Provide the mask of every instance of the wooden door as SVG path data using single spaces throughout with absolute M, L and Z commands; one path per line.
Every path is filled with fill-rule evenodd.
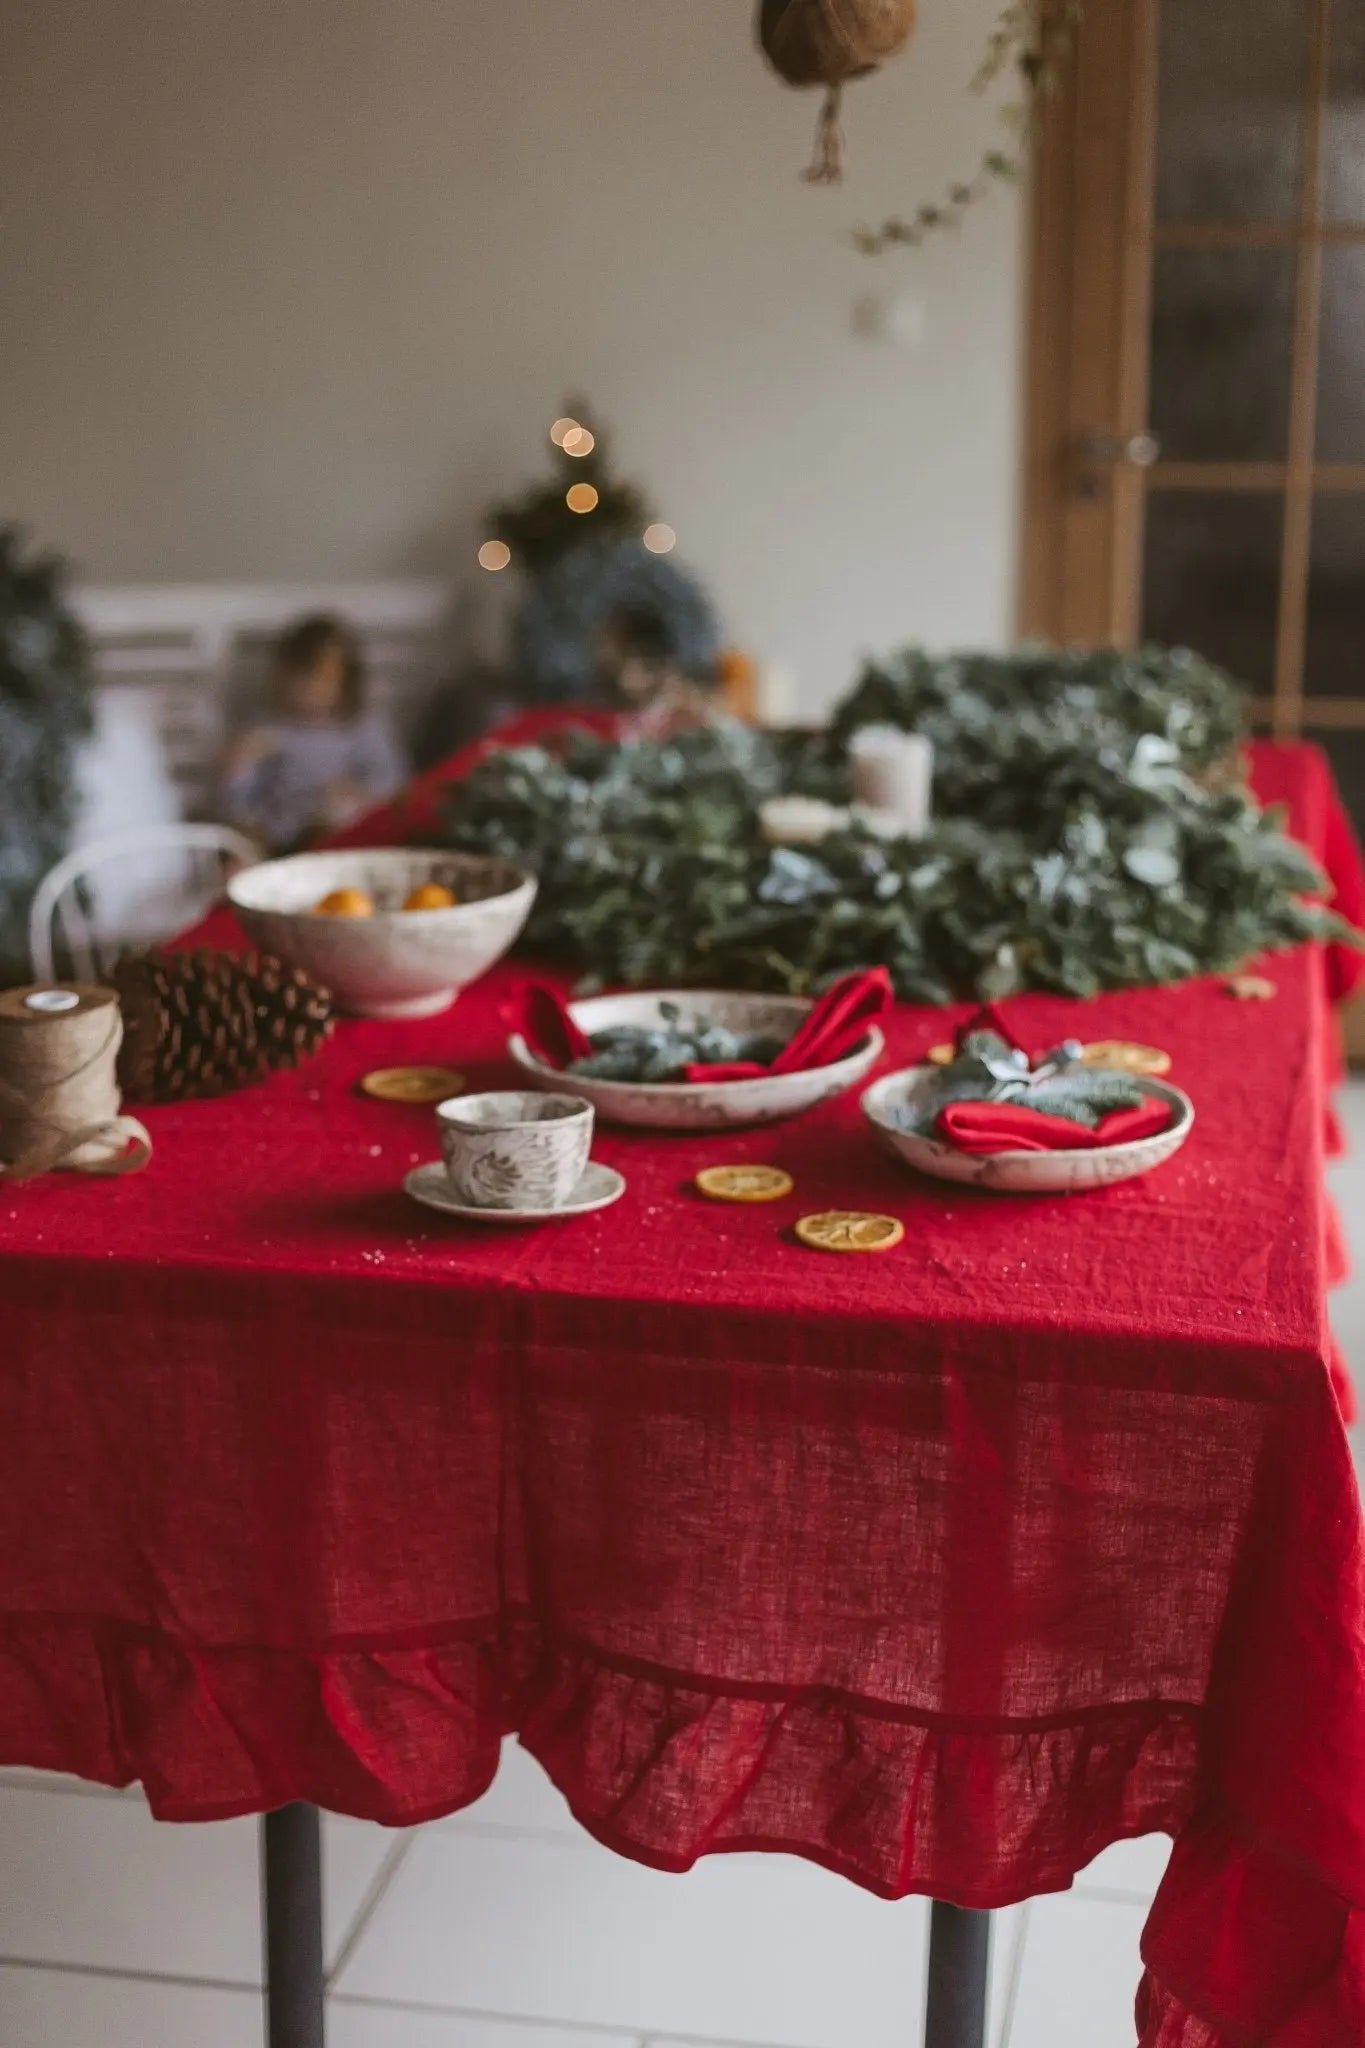
M 1365 0 L 1086 0 L 1074 64 L 1045 121 L 1037 162 L 1022 630 L 1067 644 L 1155 641 L 1193 645 L 1252 686 L 1258 723 L 1284 736 L 1307 732 L 1328 744 L 1357 816 L 1365 825 Z

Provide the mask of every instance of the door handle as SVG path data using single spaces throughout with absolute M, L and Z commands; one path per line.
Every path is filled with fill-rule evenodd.
M 1078 439 L 1078 451 L 1084 464 L 1091 467 L 1129 466 L 1144 469 L 1150 467 L 1159 460 L 1161 451 L 1158 437 L 1145 430 L 1126 436 L 1105 430 L 1093 429 L 1082 432 Z
M 1160 459 L 1160 443 L 1156 436 L 1145 430 L 1127 436 L 1100 428 L 1081 431 L 1074 444 L 1074 491 L 1079 498 L 1090 500 L 1098 499 L 1103 493 L 1106 478 L 1121 469 L 1145 471 Z

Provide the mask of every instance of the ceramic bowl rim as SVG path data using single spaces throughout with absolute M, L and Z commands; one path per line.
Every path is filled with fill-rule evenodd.
M 393 926 L 411 929 L 413 918 L 455 920 L 496 903 L 509 903 L 528 889 L 537 890 L 537 874 L 515 861 L 496 854 L 487 855 L 437 848 L 365 847 L 329 848 L 321 847 L 253 862 L 228 878 L 225 894 L 232 907 L 252 915 L 310 920 L 323 917 L 312 903 L 295 909 L 261 903 L 241 894 L 242 886 L 269 869 L 282 870 L 304 862 L 357 859 L 388 865 L 427 858 L 434 864 L 502 869 L 510 879 L 507 886 L 496 889 L 490 894 L 445 906 L 409 911 L 400 907 L 373 910 L 368 916 L 348 921 L 348 929 L 376 931 Z
M 754 1076 L 718 1081 L 674 1082 L 643 1082 L 603 1076 L 576 1075 L 542 1062 L 531 1050 L 522 1033 L 513 1033 L 508 1039 L 508 1051 L 519 1066 L 549 1078 L 579 1082 L 598 1088 L 627 1089 L 646 1098 L 686 1102 L 700 1096 L 709 1096 L 720 1090 L 752 1089 L 817 1075 L 832 1076 L 855 1064 L 874 1063 L 884 1049 L 884 1035 L 874 1024 L 855 1048 L 837 1061 L 778 1073 L 767 1071 Z
M 444 1125 L 465 1135 L 496 1134 L 546 1127 L 569 1128 L 594 1114 L 594 1106 L 588 1099 L 563 1091 L 555 1092 L 527 1089 L 494 1089 L 467 1093 L 446 1098 L 435 1106 L 435 1114 Z M 470 1119 L 467 1113 L 473 1104 L 498 1100 L 540 1106 L 545 1113 L 532 1116 L 525 1107 L 520 1113 L 483 1120 Z
M 1057 1160 L 1093 1158 L 1098 1155 L 1112 1159 L 1154 1144 L 1185 1138 L 1197 1115 L 1192 1099 L 1176 1085 L 1153 1075 L 1125 1075 L 1146 1091 L 1170 1103 L 1176 1114 L 1164 1130 L 1104 1147 L 1052 1147 L 1047 1154 L 1014 1148 L 989 1154 L 989 1159 L 1010 1162 L 1037 1161 L 1041 1156 Z M 889 1121 L 871 1098 L 897 1081 L 912 1076 L 943 1071 L 931 1062 L 919 1062 L 878 1077 L 859 1097 L 860 1107 L 868 1122 L 894 1140 L 931 1147 L 958 1157 L 970 1157 L 944 1139 L 910 1131 Z

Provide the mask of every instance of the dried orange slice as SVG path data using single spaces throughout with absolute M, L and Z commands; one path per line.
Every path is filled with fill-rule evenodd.
M 745 1204 L 775 1201 L 792 1192 L 795 1185 L 791 1175 L 781 1169 L 765 1165 L 738 1164 L 701 1169 L 695 1177 L 695 1184 L 702 1193 L 715 1200 Z
M 1081 1056 L 1082 1064 L 1089 1067 L 1160 1077 L 1170 1073 L 1172 1062 L 1170 1054 L 1156 1047 L 1127 1041 L 1101 1041 L 1084 1045 Z
M 1277 995 L 1277 986 L 1273 981 L 1262 975 L 1251 973 L 1243 973 L 1230 977 L 1225 984 L 1226 992 L 1236 999 L 1244 1001 L 1270 1001 Z
M 828 1211 L 805 1216 L 799 1219 L 795 1227 L 798 1238 L 809 1247 L 840 1253 L 876 1252 L 891 1249 L 903 1240 L 905 1233 L 904 1224 L 895 1217 L 862 1212 Z
M 457 1070 L 430 1066 L 409 1066 L 375 1070 L 365 1075 L 359 1084 L 363 1092 L 382 1100 L 423 1104 L 439 1102 L 462 1091 L 466 1081 L 465 1075 Z

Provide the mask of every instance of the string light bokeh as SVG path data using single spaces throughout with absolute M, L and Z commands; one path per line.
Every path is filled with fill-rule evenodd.
M 549 431 L 550 442 L 572 457 L 587 457 L 596 448 L 596 439 L 592 432 L 572 417 L 562 415 L 552 422 Z M 491 573 L 501 572 L 513 562 L 512 549 L 501 539 L 487 539 L 478 547 L 477 556 L 478 566 Z M 596 487 L 587 481 L 569 486 L 563 502 L 574 514 L 587 515 L 599 508 L 600 494 Z M 661 555 L 673 551 L 677 538 L 674 529 L 664 521 L 654 521 L 646 527 L 641 537 L 643 546 L 652 554 Z

